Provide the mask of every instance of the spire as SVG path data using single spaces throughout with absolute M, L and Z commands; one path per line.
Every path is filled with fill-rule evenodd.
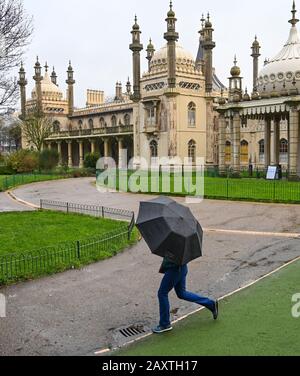
M 288 22 L 292 24 L 292 27 L 295 27 L 296 25 L 299 21 L 300 20 L 296 18 L 296 14 L 297 12 L 295 2 L 295 0 L 293 0 L 293 5 L 291 13 L 292 13 L 292 19 Z
M 147 58 L 148 62 L 148 70 L 150 73 L 151 67 L 150 68 L 151 61 L 155 52 L 155 49 L 153 43 L 152 45 L 152 40 L 150 37 L 149 43 L 146 50 L 147 54 L 146 60 Z
M 54 66 L 53 65 L 53 70 L 51 75 L 51 79 L 52 83 L 55 83 L 53 84 L 57 85 L 57 77 Z
M 48 65 L 46 61 L 44 68 L 45 68 L 45 71 L 47 74 L 49 66 Z

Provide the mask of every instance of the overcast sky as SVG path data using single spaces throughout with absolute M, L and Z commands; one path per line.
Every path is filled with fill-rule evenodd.
M 132 77 L 131 52 L 128 47 L 131 40 L 131 30 L 136 12 L 142 33 L 142 40 L 145 49 L 151 36 L 157 50 L 165 44 L 163 34 L 166 30 L 165 20 L 169 5 L 169 0 L 153 0 L 149 1 L 139 0 L 42 0 L 24 0 L 25 9 L 34 17 L 35 32 L 32 43 L 28 48 L 25 61 L 29 84 L 28 90 L 32 89 L 33 67 L 37 54 L 42 64 L 47 61 L 51 68 L 55 64 L 59 86 L 65 90 L 66 71 L 69 59 L 71 59 L 75 74 L 76 83 L 75 90 L 75 103 L 77 107 L 85 105 L 87 88 L 103 90 L 107 96 L 113 95 L 116 81 L 122 81 L 124 86 L 128 76 Z M 211 20 L 215 29 L 214 36 L 217 46 L 214 52 L 214 65 L 220 79 L 227 85 L 230 68 L 233 64 L 233 56 L 237 54 L 238 64 L 241 68 L 245 86 L 252 88 L 252 65 L 250 48 L 256 33 L 262 47 L 262 55 L 260 63 L 261 68 L 265 57 L 271 58 L 279 51 L 288 38 L 290 24 L 287 22 L 291 17 L 292 0 L 254 0 L 250 1 L 232 0 L 174 0 L 174 9 L 178 18 L 177 27 L 180 37 L 179 44 L 196 56 L 199 40 L 200 21 L 202 13 L 211 12 Z M 142 56 L 143 71 L 147 69 L 147 63 L 144 50 Z M 300 0 L 296 3 L 300 9 Z

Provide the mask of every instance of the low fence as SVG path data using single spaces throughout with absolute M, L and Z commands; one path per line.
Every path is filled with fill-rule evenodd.
M 116 219 L 128 222 L 129 224 L 120 225 L 116 230 L 103 235 L 76 241 L 63 243 L 41 249 L 15 254 L 0 256 L 0 284 L 3 284 L 25 278 L 30 278 L 69 269 L 78 265 L 97 261 L 115 255 L 118 251 L 126 246 L 130 240 L 133 229 L 135 225 L 135 218 L 133 212 L 90 205 L 83 205 L 67 203 L 63 203 L 54 201 L 41 200 L 41 208 L 56 211 L 63 211 L 67 213 L 76 213 L 86 215 L 91 215 L 96 217 Z
M 300 203 L 300 182 L 275 181 L 259 180 L 227 179 L 214 179 L 212 180 L 206 180 L 205 183 L 204 192 L 205 198 L 216 199 L 239 200 L 273 202 Z

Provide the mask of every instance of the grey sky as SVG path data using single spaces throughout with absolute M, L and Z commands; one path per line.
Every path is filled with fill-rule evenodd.
M 87 88 L 104 90 L 106 95 L 113 95 L 116 80 L 126 83 L 127 77 L 132 75 L 131 54 L 128 48 L 131 38 L 130 33 L 135 12 L 142 32 L 142 39 L 145 49 L 150 36 L 157 50 L 165 44 L 163 37 L 166 27 L 165 20 L 169 5 L 169 0 L 122 0 L 50 0 L 23 0 L 28 13 L 34 15 L 35 31 L 32 44 L 29 46 L 25 63 L 29 82 L 28 90 L 32 89 L 33 66 L 37 54 L 43 64 L 46 60 L 50 66 L 55 65 L 60 87 L 65 90 L 66 69 L 71 58 L 76 80 L 75 97 L 76 107 L 85 105 Z M 262 47 L 262 55 L 260 63 L 261 68 L 265 57 L 272 58 L 287 40 L 290 26 L 287 22 L 291 17 L 292 0 L 254 0 L 250 1 L 232 0 L 174 0 L 174 9 L 178 18 L 177 27 L 179 32 L 181 45 L 196 56 L 198 45 L 201 14 L 209 11 L 215 31 L 214 36 L 217 46 L 214 52 L 214 65 L 221 80 L 228 86 L 227 78 L 236 52 L 239 65 L 245 78 L 244 83 L 251 90 L 252 65 L 250 48 L 256 33 Z M 147 63 L 144 50 L 142 54 L 143 70 L 146 70 Z M 300 19 L 300 0 L 297 0 L 297 5 Z

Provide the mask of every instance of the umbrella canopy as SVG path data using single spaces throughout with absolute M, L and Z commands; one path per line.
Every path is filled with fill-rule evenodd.
M 199 223 L 188 208 L 166 197 L 163 196 L 147 202 L 140 202 L 140 209 L 136 225 L 152 252 L 157 255 L 162 257 L 166 257 L 172 262 L 178 265 L 184 265 L 197 258 L 202 257 L 202 251 L 203 231 Z

